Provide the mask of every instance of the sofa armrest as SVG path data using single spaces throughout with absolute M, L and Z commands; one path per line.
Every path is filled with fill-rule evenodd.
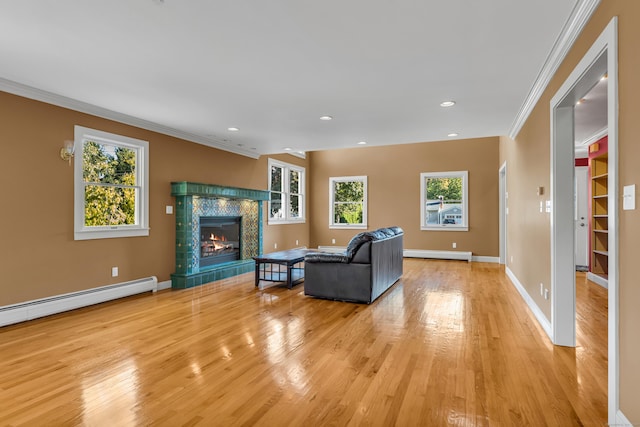
M 305 263 L 349 263 L 350 259 L 347 255 L 338 253 L 317 252 L 313 252 L 305 255 Z

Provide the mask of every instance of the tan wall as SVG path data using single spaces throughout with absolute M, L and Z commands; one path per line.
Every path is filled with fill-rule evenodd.
M 499 142 L 497 137 L 487 138 L 400 145 L 385 147 L 362 147 L 350 149 L 310 152 L 311 174 L 310 204 L 311 208 L 311 245 L 330 245 L 333 238 L 338 246 L 345 246 L 349 240 L 359 230 L 341 230 L 329 229 L 329 177 L 366 175 L 368 182 L 368 229 L 397 225 L 405 230 L 404 249 L 452 250 L 452 243 L 456 242 L 458 251 L 472 251 L 475 256 L 499 256 L 498 237 L 498 194 Z M 420 172 L 458 171 L 469 170 L 469 232 L 439 231 L 420 231 Z
M 165 206 L 175 204 L 170 194 L 170 182 L 182 180 L 267 190 L 267 157 L 257 160 L 43 103 L 0 92 L 0 144 L 3 154 L 0 158 L 0 174 L 3 185 L 3 208 L 0 222 L 2 279 L 0 283 L 0 306 L 61 294 L 154 275 L 161 281 L 168 280 L 175 263 L 175 216 L 165 214 Z M 73 167 L 61 160 L 58 153 L 65 140 L 73 139 L 75 124 L 149 141 L 150 161 L 150 235 L 146 237 L 73 241 Z M 307 224 L 292 226 L 269 226 L 265 224 L 263 236 L 266 250 L 268 242 L 282 242 L 282 246 L 293 246 L 290 241 L 295 238 L 308 243 L 308 228 Z M 306 167 L 307 161 L 286 155 L 282 159 Z M 111 278 L 112 266 L 119 266 L 119 277 Z
M 507 161 L 507 183 L 509 195 L 508 246 L 510 254 L 514 255 L 514 261 L 509 266 L 532 297 L 548 317 L 550 312 L 549 302 L 539 299 L 539 282 L 550 283 L 550 228 L 548 215 L 539 214 L 539 198 L 534 191 L 536 186 L 543 185 L 548 189 L 550 172 L 549 159 L 550 130 L 549 107 L 550 101 L 570 73 L 613 17 L 618 15 L 619 67 L 619 168 L 620 187 L 640 182 L 640 170 L 637 166 L 640 155 L 640 147 L 637 141 L 640 130 L 638 119 L 640 108 L 635 98 L 640 92 L 640 79 L 637 74 L 640 67 L 640 56 L 637 52 L 637 44 L 640 39 L 640 2 L 624 0 L 603 0 L 598 9 L 578 39 L 514 142 L 504 138 L 501 142 L 501 158 Z M 636 263 L 639 254 L 637 241 L 640 234 L 640 211 L 619 211 L 619 312 L 620 342 L 619 356 L 620 388 L 620 408 L 631 423 L 640 423 L 640 408 L 637 404 L 640 393 L 640 335 L 636 330 L 640 322 L 640 288 L 638 284 Z M 620 207 L 622 194 L 617 194 Z

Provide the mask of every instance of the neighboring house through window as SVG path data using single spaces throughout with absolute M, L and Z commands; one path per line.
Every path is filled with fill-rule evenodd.
M 270 193 L 269 210 L 269 216 L 268 220 L 269 224 L 286 223 L 300 223 L 305 221 L 304 208 L 305 168 L 271 159 L 269 159 L 269 189 Z
M 75 240 L 141 236 L 149 236 L 148 215 L 148 142 L 79 126 L 75 126 L 74 206 L 74 236 Z
M 349 177 L 333 177 L 329 178 L 329 183 L 330 211 L 329 215 L 330 221 L 329 226 L 332 228 L 367 228 L 367 176 L 351 176 Z
M 420 174 L 421 186 L 421 230 L 441 230 L 468 231 L 468 171 L 462 171 L 450 172 L 424 173 Z

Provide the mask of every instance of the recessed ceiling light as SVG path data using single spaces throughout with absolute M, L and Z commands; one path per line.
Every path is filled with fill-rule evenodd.
M 320 117 L 320 120 L 328 121 L 333 119 L 333 117 L 328 115 L 325 115 Z
M 365 141 L 362 141 L 358 142 L 358 145 L 365 145 L 368 143 Z
M 451 137 L 455 137 L 459 135 L 458 133 L 450 133 L 446 136 Z
M 285 147 L 284 150 L 286 151 L 290 151 L 293 149 L 289 147 Z
M 235 127 L 230 127 L 229 126 L 228 131 L 235 132 L 239 131 L 239 128 Z
M 607 79 L 608 77 L 608 73 L 605 73 L 601 78 L 600 80 L 603 81 Z
M 444 101 L 440 103 L 441 108 L 442 107 L 451 107 L 455 105 L 457 103 L 454 101 Z

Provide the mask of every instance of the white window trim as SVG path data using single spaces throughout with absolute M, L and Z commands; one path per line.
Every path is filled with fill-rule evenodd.
M 132 138 L 96 130 L 76 125 L 74 131 L 75 138 L 74 145 L 75 154 L 74 161 L 74 240 L 81 240 L 145 236 L 149 236 L 149 210 L 148 191 L 149 179 L 148 175 L 149 169 L 149 153 L 148 142 Z M 84 201 L 85 203 L 83 172 L 83 142 L 87 139 L 101 141 L 109 144 L 127 147 L 138 151 L 136 166 L 136 182 L 140 184 L 136 209 L 136 224 L 98 227 L 94 226 L 88 228 L 84 224 L 85 216 Z
M 468 231 L 469 218 L 468 209 L 468 171 L 451 171 L 447 172 L 420 173 L 420 189 L 421 193 L 420 200 L 420 216 L 421 230 L 454 231 Z M 426 178 L 449 178 L 452 177 L 460 177 L 463 181 L 463 192 L 462 209 L 464 222 L 461 224 L 442 224 L 435 226 L 426 224 L 426 182 L 425 184 Z
M 267 225 L 290 224 L 298 224 L 306 222 L 306 207 L 306 172 L 304 167 L 299 166 L 268 158 L 268 189 L 271 194 L 271 174 L 272 166 L 283 168 L 283 175 L 282 180 L 283 190 L 289 190 L 289 172 L 293 170 L 298 172 L 300 176 L 300 195 L 301 199 L 299 209 L 300 207 L 300 216 L 296 218 L 289 217 L 289 191 L 281 191 L 285 196 L 285 200 L 283 208 L 286 213 L 285 218 L 275 218 L 271 217 L 270 199 L 268 202 L 267 215 Z
M 329 177 L 329 228 L 334 229 L 368 229 L 368 216 L 367 212 L 368 200 L 368 195 L 367 176 L 348 176 L 344 177 Z M 338 224 L 334 223 L 334 183 L 339 182 L 351 182 L 354 181 L 362 181 L 364 185 L 363 194 L 363 224 Z

